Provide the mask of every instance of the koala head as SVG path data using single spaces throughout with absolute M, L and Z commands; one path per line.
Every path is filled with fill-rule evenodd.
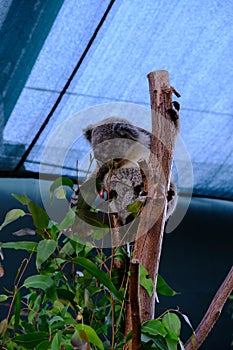
M 87 126 L 83 131 L 86 138 L 91 144 L 93 149 L 95 158 L 100 161 L 105 162 L 111 159 L 124 159 L 124 155 L 126 155 L 129 148 L 133 147 L 135 141 L 143 145 L 148 148 L 150 148 L 151 138 L 150 133 L 145 130 L 133 125 L 132 123 L 125 119 L 121 118 L 116 118 L 112 117 L 103 120 L 96 124 Z

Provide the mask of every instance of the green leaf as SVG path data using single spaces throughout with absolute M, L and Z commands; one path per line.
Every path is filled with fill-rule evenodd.
M 12 194 L 12 196 L 22 204 L 24 205 L 28 205 L 28 204 L 30 201 L 29 197 L 25 194 L 22 196 L 16 194 Z
M 73 225 L 75 218 L 75 208 L 71 208 L 73 209 L 70 209 L 67 213 L 65 217 L 59 225 L 57 225 L 58 229 L 61 231 L 65 230 L 66 229 L 72 225 Z
M 0 335 L 3 334 L 5 334 L 6 330 L 7 332 L 8 324 L 8 320 L 7 319 L 3 319 L 0 323 Z
M 153 282 L 151 278 L 148 278 L 148 272 L 140 263 L 139 277 L 140 285 L 145 288 L 145 289 L 148 293 L 151 298 L 153 291 Z
M 99 337 L 98 336 L 93 328 L 87 325 L 80 324 L 76 325 L 77 332 L 84 330 L 89 342 L 95 345 L 98 349 L 103 350 L 104 350 L 103 344 Z
M 64 244 L 64 246 L 60 249 L 59 253 L 59 257 L 61 258 L 65 258 L 67 256 L 71 256 L 75 251 L 75 250 L 69 240 L 68 242 Z
M 41 265 L 52 255 L 57 247 L 57 242 L 53 240 L 43 240 L 41 241 L 40 241 L 37 248 L 36 265 L 37 269 L 40 269 Z
M 75 294 L 74 293 L 70 291 L 65 289 L 60 288 L 58 289 L 57 290 L 57 294 L 59 299 L 62 299 L 69 302 L 73 305 L 74 309 L 78 308 L 77 307 L 77 305 L 74 301 L 75 297 Z
M 51 301 L 54 302 L 58 299 L 57 291 L 56 286 L 54 283 L 51 287 L 46 290 L 46 299 Z
M 177 348 L 178 340 L 173 339 L 169 338 L 167 338 L 165 339 L 167 346 L 167 350 L 177 350 Z
M 160 336 L 157 337 L 153 339 L 152 338 L 153 344 L 156 346 L 154 347 L 153 348 L 153 349 L 160 350 L 169 350 L 166 343 L 166 338 L 164 338 Z
M 51 344 L 51 350 L 56 350 L 60 349 L 60 346 L 62 338 L 62 332 L 59 330 L 54 337 Z
M 94 263 L 87 259 L 82 257 L 80 257 L 72 259 L 72 262 L 84 268 L 101 283 L 107 288 L 120 300 L 122 300 L 122 294 L 116 289 L 114 285 L 111 281 L 108 275 L 98 268 Z
M 140 201 L 134 201 L 134 202 L 128 205 L 127 207 L 127 211 L 131 212 L 134 216 L 138 216 L 137 215 L 139 211 L 142 206 L 143 203 Z
M 3 294 L 1 294 L 0 297 L 0 302 L 3 302 L 7 300 L 8 298 L 9 297 Z
M 1 243 L 1 247 L 3 248 L 10 249 L 16 249 L 25 250 L 29 252 L 35 252 L 37 249 L 38 242 L 24 241 L 20 241 L 22 242 L 9 242 Z
M 14 329 L 16 333 L 19 325 L 20 316 L 21 306 L 21 297 L 20 290 L 17 290 L 15 296 L 13 306 L 14 304 L 14 314 L 15 318 L 14 323 Z
M 179 293 L 173 290 L 165 281 L 160 275 L 158 275 L 157 280 L 157 284 L 156 289 L 157 293 L 162 294 L 160 295 L 170 296 L 174 296 L 178 294 L 180 294 Z
M 27 195 L 21 196 L 16 194 L 12 194 L 12 196 L 24 205 L 27 205 L 29 211 L 32 215 L 33 220 L 35 227 L 42 229 L 47 228 L 49 222 L 49 218 L 45 210 L 31 200 L 30 199 Z M 19 210 L 21 209 L 16 209 Z
M 4 221 L 0 226 L 0 230 L 3 230 L 1 229 L 10 223 L 13 222 L 19 218 L 24 216 L 27 214 L 21 209 L 13 209 L 9 211 L 6 215 Z
M 60 187 L 57 191 L 55 195 L 57 199 L 66 199 L 66 190 L 62 187 Z
M 49 341 L 45 341 L 41 342 L 38 346 L 37 344 L 36 350 L 44 350 L 49 348 Z
M 31 200 L 28 204 L 28 208 L 30 212 L 32 215 L 33 221 L 36 228 L 44 229 L 48 227 L 49 222 L 49 218 L 45 210 L 43 209 L 38 205 L 32 201 Z
M 36 346 L 44 341 L 49 339 L 49 333 L 45 332 L 32 332 L 34 333 L 25 334 L 17 336 L 12 339 L 17 345 L 22 346 L 26 349 L 32 349 L 36 347 Z
M 176 338 L 177 341 L 180 334 L 181 327 L 181 323 L 179 318 L 176 314 L 169 312 L 163 316 L 162 321 L 163 324 L 166 329 L 172 333 L 170 334 L 174 334 Z
M 142 325 L 141 332 L 151 336 L 152 338 L 158 335 L 160 335 L 163 337 L 165 337 L 167 334 L 167 332 L 164 326 L 161 321 L 157 320 L 149 320 L 151 321 L 144 322 Z
M 79 218 L 90 225 L 95 226 L 93 227 L 104 228 L 109 226 L 105 223 L 104 223 L 102 218 L 98 216 L 98 214 L 89 210 L 85 209 L 76 209 L 76 213 Z
M 127 253 L 123 247 L 119 247 L 117 248 L 116 249 L 114 255 L 114 260 L 117 260 L 121 262 L 121 263 L 125 263 L 128 257 Z
M 24 282 L 23 286 L 27 288 L 36 288 L 44 290 L 44 291 L 48 289 L 53 286 L 53 281 L 51 278 L 51 277 L 44 275 L 35 275 L 28 277 Z
M 72 190 L 74 185 L 74 184 L 72 180 L 68 178 L 62 177 L 57 178 L 55 181 L 54 181 L 50 187 L 50 201 L 51 203 L 54 197 L 54 191 L 58 188 L 62 186 L 67 186 L 71 188 Z

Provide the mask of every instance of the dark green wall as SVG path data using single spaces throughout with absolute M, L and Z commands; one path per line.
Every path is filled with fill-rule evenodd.
M 232 233 L 233 221 L 233 203 L 224 201 L 208 199 L 193 198 L 189 209 L 182 222 L 174 232 L 165 235 L 160 268 L 160 273 L 175 290 L 182 293 L 172 298 L 166 297 L 160 297 L 160 302 L 157 307 L 157 311 L 161 313 L 164 309 L 179 307 L 181 312 L 188 315 L 194 327 L 197 326 L 209 305 L 215 293 L 232 265 L 233 259 L 233 237 Z M 18 206 L 18 202 L 10 196 L 11 192 L 21 194 L 26 193 L 35 201 L 40 202 L 40 194 L 37 180 L 29 179 L 0 179 L 0 201 L 1 205 L 0 220 L 2 222 L 7 211 Z M 233 339 L 233 323 L 229 309 L 229 304 L 227 302 L 218 321 L 200 350 L 231 350 L 230 344 Z M 25 253 L 4 250 L 5 258 L 4 265 L 6 272 L 5 276 L 0 280 L 0 294 L 3 287 L 12 288 L 13 280 L 21 259 Z M 12 224 L 0 231 L 0 241 L 12 240 L 12 232 L 29 225 L 26 218 L 22 218 L 22 220 Z M 183 340 L 190 334 L 188 327 L 184 326 Z M 181 199 L 177 210 L 181 210 L 185 200 Z M 4 311 L 0 304 L 0 318 L 3 317 Z

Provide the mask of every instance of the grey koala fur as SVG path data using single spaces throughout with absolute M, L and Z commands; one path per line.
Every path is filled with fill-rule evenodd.
M 118 218 L 122 224 L 126 224 L 130 216 L 127 206 L 137 200 L 145 201 L 146 195 L 144 190 L 143 175 L 140 166 L 141 162 L 148 161 L 150 153 L 151 139 L 151 133 L 146 130 L 134 125 L 126 119 L 114 117 L 110 117 L 101 121 L 98 123 L 87 126 L 83 131 L 86 138 L 91 144 L 97 164 L 97 169 L 91 175 L 101 181 L 102 186 L 99 192 L 100 196 L 104 199 L 104 193 L 107 193 L 110 211 L 117 214 Z M 178 197 L 176 185 L 171 182 L 167 197 L 168 201 L 167 208 L 167 220 L 174 211 L 176 206 Z M 178 115 L 174 117 L 174 111 L 173 108 L 171 118 L 177 126 L 177 134 L 179 129 L 178 122 Z

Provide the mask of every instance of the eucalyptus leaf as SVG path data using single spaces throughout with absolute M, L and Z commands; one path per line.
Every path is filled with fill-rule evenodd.
M 28 208 L 31 214 L 32 214 L 33 222 L 36 228 L 42 229 L 42 230 L 48 227 L 49 222 L 49 218 L 45 210 L 43 209 L 38 205 L 32 201 L 31 200 L 28 204 Z
M 154 346 L 152 349 L 159 350 L 169 350 L 169 348 L 167 346 L 166 342 L 166 338 L 160 336 L 156 336 L 156 337 L 152 339 Z
M 50 343 L 48 340 L 46 341 L 41 342 L 38 346 L 37 344 L 36 350 L 43 350 L 48 349 L 48 347 Z
M 22 204 L 25 205 L 27 205 L 30 201 L 29 197 L 25 194 L 22 196 L 21 196 L 17 194 L 12 194 L 12 196 Z
M 7 242 L 1 243 L 1 247 L 3 248 L 12 249 L 21 250 L 25 250 L 29 252 L 35 252 L 37 249 L 38 244 L 37 242 L 25 241 L 22 241 L 18 242 Z
M 148 272 L 140 263 L 139 277 L 140 285 L 145 288 L 145 289 L 148 293 L 151 298 L 153 291 L 153 282 L 151 278 L 148 278 Z
M 116 288 L 110 279 L 109 275 L 104 272 L 98 268 L 95 264 L 88 259 L 83 257 L 73 258 L 72 261 L 73 263 L 83 267 L 84 268 L 101 283 L 113 293 L 118 299 L 122 300 L 122 295 Z
M 51 350 L 58 350 L 60 347 L 61 342 L 62 338 L 62 332 L 59 330 L 55 335 L 52 341 L 51 346 Z
M 157 293 L 162 295 L 169 296 L 174 296 L 178 294 L 180 294 L 179 293 L 173 290 L 159 274 L 157 277 L 157 282 L 156 289 Z
M 77 216 L 82 220 L 90 225 L 95 226 L 93 227 L 104 228 L 109 226 L 104 222 L 103 223 L 103 218 L 100 217 L 97 212 L 95 212 L 85 209 L 78 209 L 77 207 L 76 212 Z
M 178 340 L 173 339 L 169 338 L 166 338 L 165 340 L 167 345 L 167 349 L 170 350 L 177 350 Z
M 152 337 L 159 335 L 160 335 L 163 337 L 165 337 L 167 334 L 167 332 L 164 326 L 160 320 L 151 320 L 143 323 L 141 328 L 141 332 L 144 334 L 150 335 Z
M 0 335 L 3 334 L 5 334 L 6 331 L 8 326 L 8 320 L 6 319 L 2 319 L 4 320 L 0 321 Z
M 54 181 L 50 187 L 50 201 L 51 203 L 54 197 L 54 191 L 60 187 L 63 186 L 67 186 L 73 189 L 74 184 L 72 180 L 68 178 L 64 177 L 59 177 Z
M 162 319 L 162 322 L 164 326 L 167 330 L 168 331 L 172 332 L 176 337 L 179 337 L 181 328 L 181 322 L 179 318 L 175 313 L 169 312 L 165 314 Z
M 57 226 L 60 231 L 62 231 L 73 225 L 73 224 L 75 220 L 75 208 L 73 208 L 69 210 L 66 214 L 66 215 L 60 224 L 57 225 Z
M 142 201 L 134 201 L 134 202 L 128 205 L 127 207 L 127 211 L 131 212 L 134 216 L 137 216 L 139 211 L 142 206 L 143 202 L 142 204 Z
M 17 336 L 12 339 L 17 345 L 22 346 L 26 349 L 33 349 L 38 345 L 46 340 L 48 340 L 50 336 L 50 334 L 46 332 L 34 332 L 32 333 L 20 335 Z
M 43 240 L 41 241 L 40 241 L 37 248 L 36 265 L 37 269 L 40 269 L 41 265 L 52 255 L 57 247 L 57 242 L 53 240 Z
M 104 350 L 103 344 L 99 337 L 98 336 L 93 328 L 88 325 L 82 324 L 78 324 L 77 326 L 76 324 L 76 329 L 78 332 L 83 330 L 85 333 L 87 337 L 89 342 L 93 344 L 100 350 Z
M 44 290 L 44 291 L 48 289 L 53 286 L 53 281 L 51 277 L 44 275 L 32 275 L 25 280 L 23 286 L 27 288 L 36 288 Z
M 6 215 L 4 221 L 0 226 L 0 230 L 1 230 L 7 225 L 13 222 L 19 218 L 24 216 L 27 214 L 23 211 L 25 210 L 19 209 L 13 209 L 9 211 Z
M 3 302 L 7 300 L 8 298 L 8 296 L 3 294 L 1 294 L 0 297 L 0 302 Z
M 65 188 L 61 187 L 56 191 L 55 196 L 57 199 L 66 199 L 66 192 Z

